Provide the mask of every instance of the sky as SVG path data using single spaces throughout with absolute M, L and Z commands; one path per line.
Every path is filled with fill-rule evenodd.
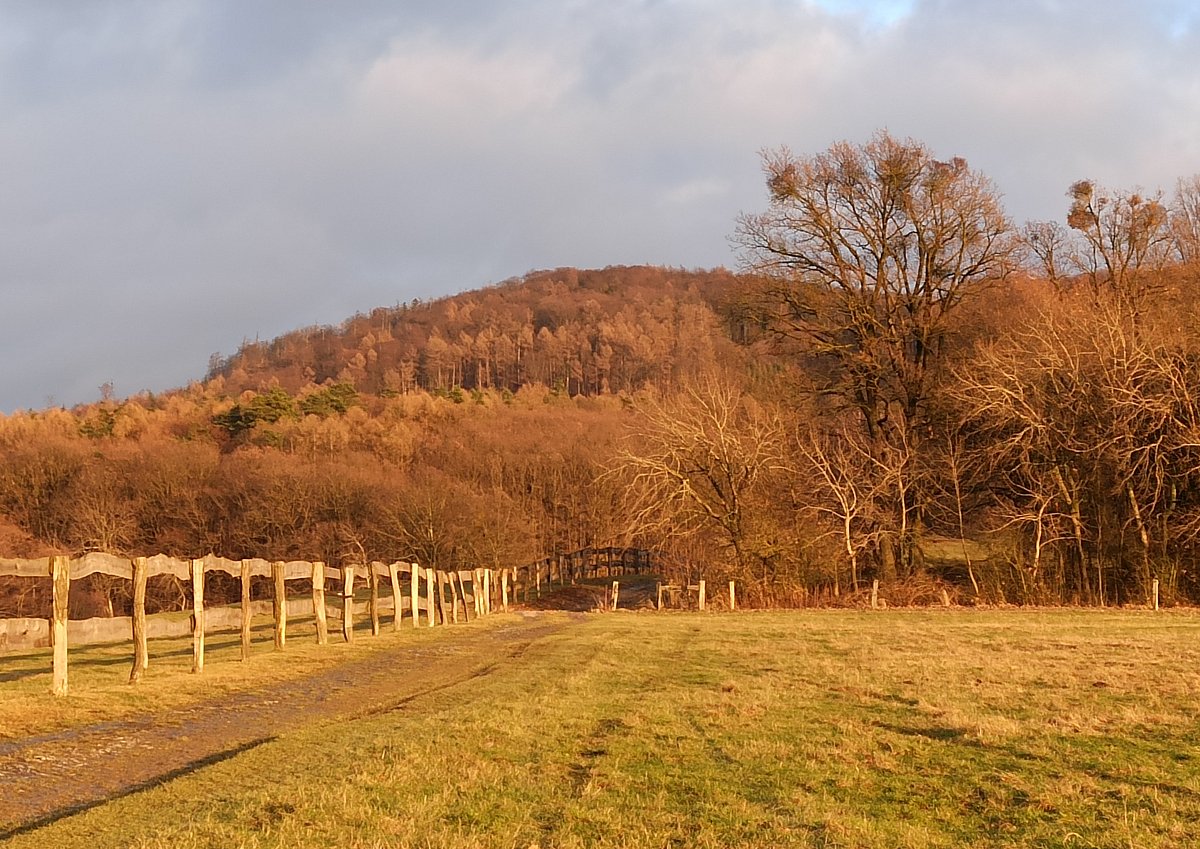
M 1200 14 L 1191 0 L 384 0 L 7 0 L 0 10 L 0 412 L 95 401 L 109 381 L 118 396 L 169 389 L 203 377 L 210 355 L 312 324 L 337 324 L 355 312 L 472 289 L 538 269 L 648 263 L 693 268 L 738 265 L 730 240 L 738 214 L 766 207 L 760 151 L 785 145 L 798 154 L 819 153 L 838 141 L 865 142 L 877 129 L 922 141 L 941 159 L 959 155 L 995 182 L 1014 221 L 1064 219 L 1067 185 L 1085 177 L 1114 188 L 1171 189 L 1178 178 L 1200 173 Z

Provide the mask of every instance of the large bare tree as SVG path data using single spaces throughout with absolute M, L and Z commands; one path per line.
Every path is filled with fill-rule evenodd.
M 880 132 L 862 146 L 843 142 L 816 156 L 798 157 L 785 148 L 765 153 L 763 164 L 770 196 L 766 212 L 741 216 L 734 239 L 742 248 L 745 267 L 770 279 L 767 303 L 778 331 L 801 342 L 803 353 L 824 364 L 821 391 L 841 406 L 855 409 L 878 461 L 910 456 L 916 450 L 951 332 L 954 310 L 976 289 L 1009 273 L 1016 243 L 994 185 L 960 158 L 938 161 L 924 145 Z M 895 546 L 884 546 L 885 561 L 895 552 L 904 564 L 910 563 L 910 534 L 920 516 L 920 495 L 899 467 L 891 513 Z

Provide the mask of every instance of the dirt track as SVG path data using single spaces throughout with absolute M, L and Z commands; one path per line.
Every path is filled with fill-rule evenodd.
M 568 627 L 568 620 L 529 613 L 522 622 L 486 630 L 447 631 L 444 640 L 378 652 L 308 677 L 179 709 L 117 722 L 99 724 L 0 744 L 0 840 L 221 760 L 313 722 L 352 718 L 393 709 L 426 695 L 492 672 L 503 664 L 520 656 L 533 641 Z

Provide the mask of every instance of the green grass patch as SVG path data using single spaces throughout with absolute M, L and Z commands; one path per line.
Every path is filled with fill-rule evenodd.
M 1193 615 L 1116 612 L 821 612 L 725 615 L 622 614 L 596 617 L 537 643 L 487 676 L 423 697 L 387 714 L 306 729 L 159 786 L 14 838 L 11 846 L 260 847 L 316 845 L 367 847 L 1095 847 L 1175 847 L 1200 845 L 1200 622 Z

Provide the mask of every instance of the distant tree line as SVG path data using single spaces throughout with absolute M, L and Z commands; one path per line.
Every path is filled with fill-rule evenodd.
M 710 367 L 729 343 L 712 306 L 737 278 L 726 271 L 695 272 L 643 267 L 616 267 L 595 271 L 568 269 L 536 273 L 488 289 L 449 298 L 380 309 L 349 319 L 340 328 L 319 327 L 293 332 L 267 343 L 247 341 L 232 358 L 213 357 L 207 379 L 221 378 L 227 391 L 260 387 L 267 379 L 293 392 L 310 383 L 341 382 L 381 395 L 497 389 L 514 392 L 524 385 L 541 384 L 575 396 L 631 392 L 650 384 L 667 391 L 685 377 Z

